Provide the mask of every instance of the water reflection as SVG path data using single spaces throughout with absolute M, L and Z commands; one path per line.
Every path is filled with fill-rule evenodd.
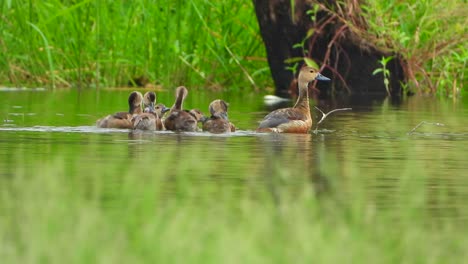
M 284 188 L 290 189 L 287 192 L 293 193 L 302 188 L 302 184 L 307 184 L 307 180 L 312 172 L 314 157 L 312 135 L 310 134 L 303 135 L 287 134 L 263 134 L 258 136 L 259 145 L 257 151 L 259 154 L 257 158 L 257 162 L 264 165 L 260 168 L 260 172 L 263 176 L 267 188 L 276 204 L 280 206 L 282 193 Z M 287 171 L 291 167 L 295 167 L 295 171 Z M 312 187 L 316 185 L 312 184 Z

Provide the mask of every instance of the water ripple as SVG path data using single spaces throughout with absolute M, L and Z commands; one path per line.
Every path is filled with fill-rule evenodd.
M 75 133 L 127 133 L 131 132 L 135 134 L 149 135 L 158 134 L 164 134 L 168 135 L 173 134 L 183 134 L 189 136 L 217 137 L 245 136 L 262 135 L 262 133 L 257 133 L 254 131 L 245 131 L 241 130 L 227 134 L 213 134 L 206 132 L 183 132 L 161 131 L 150 131 L 132 130 L 126 129 L 104 128 L 99 128 L 95 126 L 64 126 L 60 127 L 54 126 L 44 126 L 22 127 L 18 127 L 10 125 L 5 125 L 0 127 L 0 131 L 15 131 L 38 132 L 52 132 Z

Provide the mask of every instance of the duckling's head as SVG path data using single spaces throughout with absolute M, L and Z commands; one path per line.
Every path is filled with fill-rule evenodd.
M 330 81 L 330 79 L 324 76 L 317 70 L 312 67 L 308 66 L 303 66 L 305 67 L 302 67 L 299 73 L 298 80 L 299 83 L 305 83 L 307 84 L 315 80 L 324 81 Z
M 209 108 L 209 110 L 212 116 L 220 115 L 221 114 L 225 113 L 227 114 L 228 109 L 228 105 L 225 101 L 218 99 L 210 103 Z
M 199 109 L 192 109 L 189 111 L 189 115 L 190 113 L 197 121 L 198 122 L 203 122 L 207 119 L 206 118 L 203 114 Z
M 154 112 L 155 113 L 159 116 L 157 117 L 162 117 L 164 113 L 165 113 L 171 109 L 169 108 L 167 108 L 164 104 L 160 103 L 158 104 L 156 104 L 154 108 L 155 109 Z
M 140 109 L 141 112 L 141 106 L 143 99 L 143 97 L 141 93 L 137 91 L 133 91 L 129 96 L 128 100 L 129 108 L 129 112 L 132 113 L 136 110 L 139 109 Z
M 187 97 L 188 92 L 187 88 L 183 86 L 180 86 L 176 88 L 176 97 L 178 98 L 185 99 L 186 95 Z
M 182 110 L 183 106 L 183 102 L 185 99 L 188 93 L 188 92 L 187 88 L 183 86 L 180 86 L 176 88 L 176 99 L 174 105 L 172 106 L 172 110 Z
M 154 112 L 154 110 L 156 99 L 156 94 L 152 91 L 148 92 L 146 92 L 143 97 L 143 100 L 144 112 Z

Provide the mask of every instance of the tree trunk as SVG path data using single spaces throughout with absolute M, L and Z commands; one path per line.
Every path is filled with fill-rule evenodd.
M 295 79 L 294 73 L 304 64 L 304 57 L 310 58 L 321 66 L 322 73 L 333 80 L 330 90 L 330 84 L 317 83 L 315 91 L 320 91 L 321 96 L 334 94 L 373 95 L 380 94 L 384 95 L 388 93 L 394 96 L 401 95 L 401 84 L 405 79 L 403 68 L 406 62 L 398 55 L 378 49 L 372 42 L 366 34 L 367 24 L 361 15 L 361 10 L 357 1 L 349 0 L 342 2 L 331 0 L 327 1 L 321 0 L 314 1 L 296 0 L 293 12 L 290 0 L 253 0 L 262 37 L 265 44 L 269 65 L 276 89 L 276 94 L 283 97 L 294 96 L 296 92 Z M 374 70 L 383 67 L 379 62 L 383 57 L 394 56 L 385 66 L 389 71 L 388 82 L 388 91 L 385 85 L 383 73 L 373 74 Z

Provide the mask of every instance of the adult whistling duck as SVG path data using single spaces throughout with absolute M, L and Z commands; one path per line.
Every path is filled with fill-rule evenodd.
M 107 116 L 96 121 L 96 126 L 102 128 L 111 128 L 130 129 L 134 127 L 131 121 L 134 114 L 142 114 L 141 105 L 143 98 L 142 93 L 135 91 L 129 95 L 128 99 L 129 111 L 127 112 L 118 112 L 114 114 Z
M 330 79 L 320 74 L 318 70 L 308 66 L 304 66 L 300 71 L 298 77 L 298 89 L 299 91 L 297 100 L 294 107 L 278 109 L 266 115 L 259 125 L 256 131 L 259 132 L 295 133 L 308 133 L 308 132 L 312 126 L 312 120 L 310 110 L 308 92 L 308 84 L 314 80 L 325 81 L 329 81 Z
M 198 112 L 200 112 L 200 116 L 202 116 L 200 111 L 193 109 L 192 112 L 185 110 L 183 110 L 183 103 L 188 93 L 187 87 L 181 86 L 176 89 L 176 99 L 174 104 L 171 108 L 169 114 L 164 121 L 164 125 L 167 130 L 178 131 L 189 131 L 194 132 L 198 130 L 197 122 L 201 121 L 197 119 Z
M 143 97 L 143 101 L 144 111 L 142 114 L 136 115 L 132 118 L 133 128 L 141 130 L 163 130 L 164 128 L 161 118 L 164 113 L 170 109 L 166 107 L 165 108 L 164 104 L 159 104 L 155 105 L 156 101 L 156 95 L 153 91 L 145 93 Z
M 223 100 L 217 99 L 210 103 L 209 108 L 210 114 L 211 112 L 211 116 L 203 121 L 203 131 L 207 131 L 211 133 L 226 133 L 235 131 L 235 126 L 228 120 L 228 116 L 227 112 L 228 108 L 228 104 Z

